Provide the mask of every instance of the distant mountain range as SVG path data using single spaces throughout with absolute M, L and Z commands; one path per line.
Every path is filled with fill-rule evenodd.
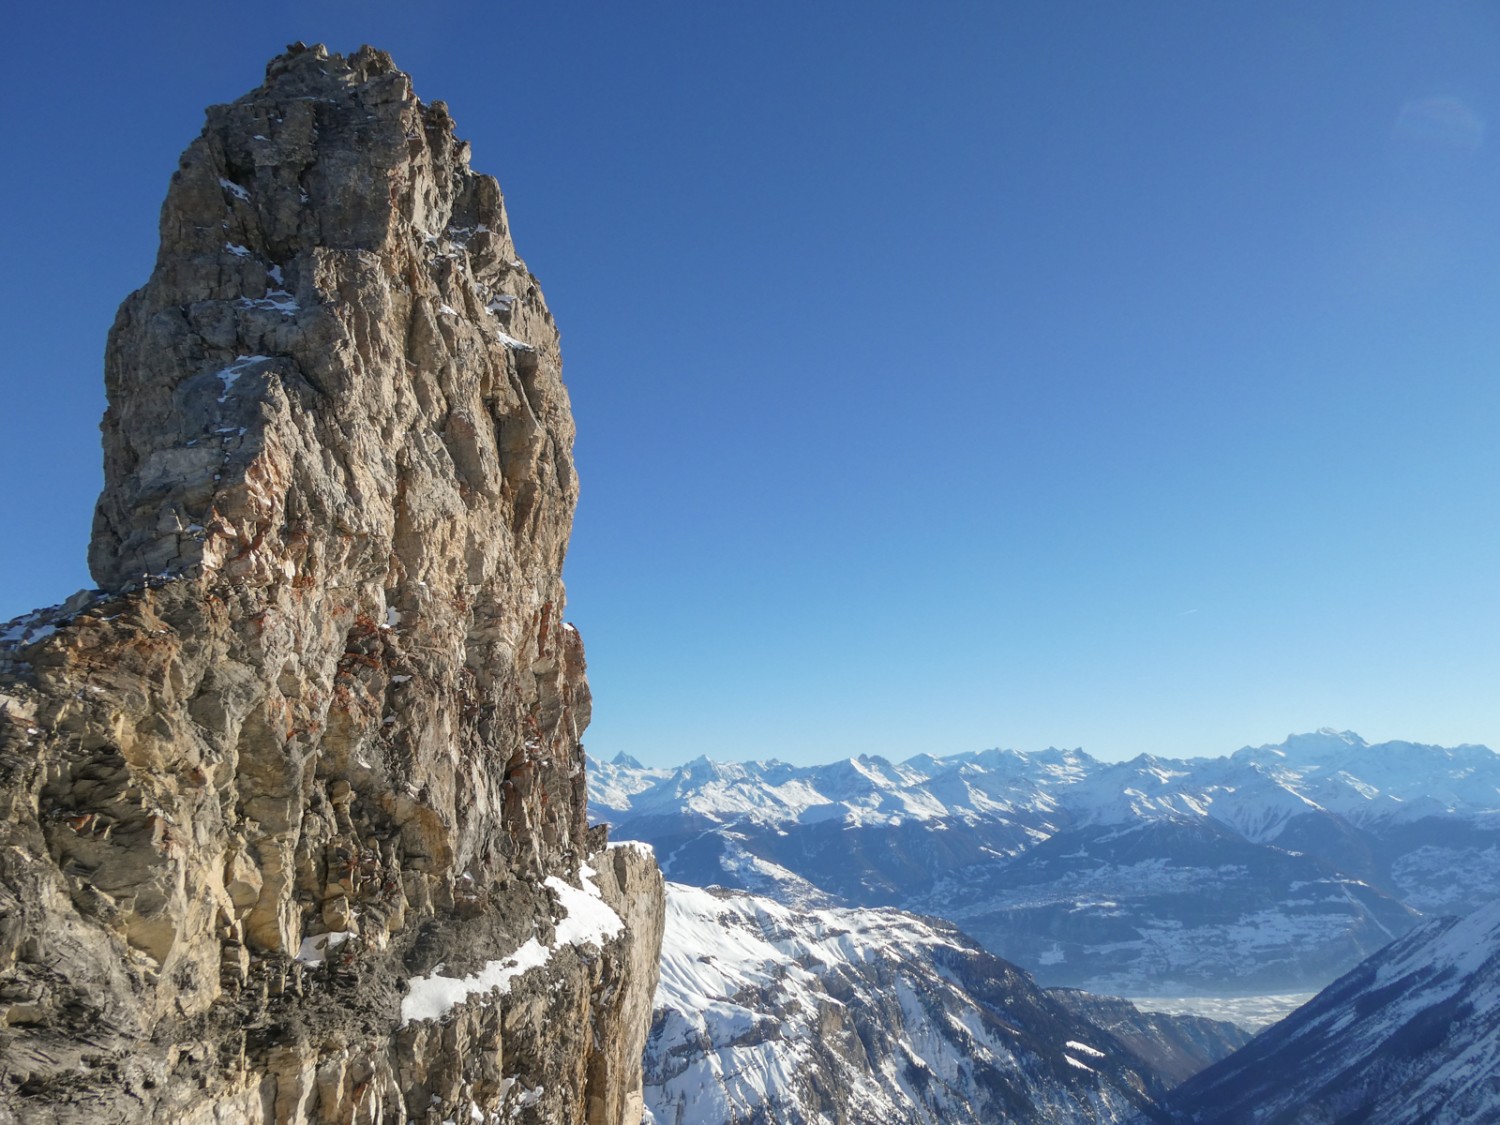
M 1023 966 L 1045 984 L 1127 995 L 1269 992 L 1319 988 L 1430 914 L 1466 913 L 1489 901 L 1500 882 L 1500 755 L 1483 746 L 1438 747 L 1396 741 L 1372 745 L 1351 733 L 1325 730 L 1222 757 L 1101 762 L 1078 750 L 1030 753 L 996 750 L 894 762 L 865 756 L 823 766 L 799 767 L 773 761 L 722 765 L 703 758 L 673 769 L 647 768 L 628 758 L 589 765 L 591 817 L 611 822 L 613 836 L 651 842 L 669 879 L 766 893 L 804 906 L 892 906 L 952 920 L 993 952 Z
M 1493 903 L 1466 917 L 1433 919 L 1376 954 L 1238 1052 L 1187 1082 L 1170 1099 L 1179 1121 L 1208 1125 L 1298 1125 L 1305 1122 L 1357 1122 L 1363 1125 L 1411 1125 L 1426 1122 L 1448 1125 L 1490 1125 L 1500 1119 L 1500 903 Z

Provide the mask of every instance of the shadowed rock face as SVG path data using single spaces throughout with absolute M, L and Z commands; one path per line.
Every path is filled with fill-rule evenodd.
M 580 638 L 563 620 L 561 571 L 577 494 L 556 329 L 533 277 L 516 255 L 497 182 L 473 172 L 443 103 L 422 104 L 386 54 L 365 47 L 348 58 L 298 46 L 270 63 L 264 85 L 231 105 L 210 108 L 204 133 L 185 151 L 162 210 L 160 254 L 150 281 L 123 304 L 108 342 L 105 474 L 89 561 L 100 590 L 12 624 L 0 663 L 0 1099 L 24 1120 L 136 1119 L 286 1121 L 419 1120 L 516 1110 L 516 1120 L 614 1122 L 639 1117 L 639 1071 L 661 927 L 661 880 L 648 856 L 630 848 L 599 852 L 587 829 L 581 736 L 590 707 Z M 469 1001 L 440 1024 L 400 1017 L 407 977 L 472 972 L 534 939 L 552 955 L 495 1002 Z M 614 937 L 558 938 L 563 909 L 549 878 L 601 892 L 627 925 Z

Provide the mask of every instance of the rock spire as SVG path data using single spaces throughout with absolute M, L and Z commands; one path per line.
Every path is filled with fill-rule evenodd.
M 444 102 L 422 103 L 387 54 L 366 47 L 347 57 L 298 44 L 269 64 L 264 85 L 230 105 L 210 107 L 204 132 L 184 153 L 162 210 L 160 252 L 150 280 L 123 304 L 107 344 L 104 476 L 89 561 L 100 590 L 11 623 L 0 654 L 0 1109 L 26 1121 L 442 1121 L 633 1122 L 639 1118 L 639 1071 L 661 930 L 661 880 L 646 852 L 602 847 L 586 822 L 582 743 L 590 702 L 579 635 L 564 622 L 561 572 L 577 491 L 557 332 L 534 277 L 516 254 L 497 181 L 473 172 Z

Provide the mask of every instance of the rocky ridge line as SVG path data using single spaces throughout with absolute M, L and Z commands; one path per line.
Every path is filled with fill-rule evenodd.
M 563 622 L 562 568 L 577 492 L 556 328 L 535 280 L 516 253 L 497 182 L 474 173 L 443 102 L 423 104 L 386 54 L 367 47 L 347 57 L 297 45 L 269 64 L 264 85 L 233 104 L 215 107 L 171 180 L 154 274 L 121 308 L 106 350 L 105 477 L 89 559 L 100 590 L 11 623 L 0 646 L 0 1118 L 47 1121 L 288 1122 L 493 1120 L 630 1124 L 640 1117 L 640 1066 L 662 924 L 661 880 L 647 852 L 610 848 L 587 827 L 583 748 L 590 703 L 579 634 Z M 401 1016 L 408 981 L 475 978 L 534 946 L 546 962 L 426 1019 Z M 583 931 L 564 902 L 600 901 L 622 924 Z

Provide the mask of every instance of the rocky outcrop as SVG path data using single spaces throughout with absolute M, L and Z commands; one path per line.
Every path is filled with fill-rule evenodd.
M 640 1116 L 639 1071 L 661 928 L 662 884 L 648 853 L 604 847 L 587 826 L 582 734 L 591 708 L 579 635 L 563 621 L 562 567 L 577 491 L 556 329 L 534 278 L 516 254 L 496 180 L 474 173 L 443 102 L 423 104 L 386 54 L 365 47 L 348 58 L 299 45 L 270 63 L 264 85 L 233 104 L 210 108 L 205 132 L 185 151 L 162 211 L 160 253 L 150 281 L 121 307 L 106 353 L 105 477 L 89 560 L 100 590 L 10 624 L 0 651 L 0 1109 L 30 1121 L 445 1121 L 632 1122 Z

